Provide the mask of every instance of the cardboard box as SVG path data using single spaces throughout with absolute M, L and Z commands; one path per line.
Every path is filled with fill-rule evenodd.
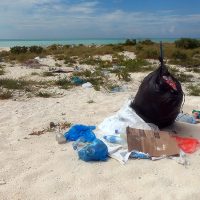
M 127 136 L 128 150 L 130 153 L 133 149 L 134 150 L 140 151 L 145 153 L 149 153 L 150 156 L 155 157 L 159 157 L 164 155 L 166 156 L 179 155 L 180 150 L 177 144 L 176 140 L 169 132 L 163 131 L 157 131 L 159 132 L 154 131 L 144 130 L 127 127 Z

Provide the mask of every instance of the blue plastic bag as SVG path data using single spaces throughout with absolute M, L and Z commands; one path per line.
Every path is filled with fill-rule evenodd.
M 83 85 L 81 84 L 85 83 L 87 82 L 79 77 L 75 76 L 74 75 L 71 79 L 71 82 L 76 85 Z
M 98 139 L 96 139 L 92 141 L 94 142 L 89 143 L 85 146 L 79 150 L 78 149 L 78 154 L 80 159 L 87 162 L 90 161 L 106 161 L 108 157 L 108 149 L 104 142 Z
M 75 125 L 71 127 L 69 131 L 64 134 L 64 138 L 65 137 L 67 141 L 75 141 L 81 137 L 82 138 L 84 138 L 85 142 L 89 142 L 93 141 L 96 137 L 94 133 L 93 134 L 93 130 L 97 127 L 93 126 L 87 126 L 79 124 L 77 125 Z

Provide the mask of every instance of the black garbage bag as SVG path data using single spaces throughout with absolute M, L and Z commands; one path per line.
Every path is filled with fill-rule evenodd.
M 182 88 L 180 82 L 169 73 L 166 66 L 164 65 L 162 57 L 160 59 L 161 64 L 160 67 L 145 77 L 141 84 L 137 93 L 134 99 L 130 105 L 135 111 L 144 121 L 148 123 L 152 123 L 156 125 L 160 128 L 162 128 L 172 124 L 180 112 L 181 107 L 183 99 L 183 93 Z

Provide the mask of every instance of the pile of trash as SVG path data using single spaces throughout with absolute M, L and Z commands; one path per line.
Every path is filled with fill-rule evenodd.
M 76 125 L 72 126 L 70 130 L 63 135 L 57 137 L 58 142 L 74 141 L 73 146 L 74 150 L 76 150 L 80 159 L 86 161 L 106 161 L 109 156 L 119 161 L 120 163 L 125 164 L 129 158 L 157 160 L 164 158 L 169 158 L 175 160 L 180 164 L 187 165 L 186 153 L 192 153 L 196 151 L 200 145 L 200 141 L 198 139 L 186 137 L 167 131 L 160 131 L 160 128 L 163 128 L 173 124 L 176 121 L 174 120 L 194 124 L 199 122 L 200 118 L 200 111 L 193 109 L 192 116 L 180 112 L 183 99 L 183 93 L 180 82 L 170 74 L 163 62 L 162 49 L 162 43 L 161 46 L 161 55 L 160 60 L 161 64 L 158 69 L 146 76 L 139 88 L 139 89 L 134 100 L 130 100 L 114 115 L 105 119 L 97 128 L 94 126 Z M 77 77 L 74 77 L 72 81 L 77 84 L 87 84 Z
M 128 160 L 129 158 L 136 159 L 142 159 L 157 160 L 167 158 L 175 160 L 179 163 L 185 165 L 189 164 L 186 158 L 186 154 L 195 152 L 200 146 L 200 140 L 193 138 L 185 137 L 165 131 L 160 131 L 158 127 L 152 124 L 148 124 L 141 118 L 140 118 L 130 106 L 131 101 L 130 100 L 114 115 L 107 118 L 97 127 L 78 124 L 71 127 L 64 135 L 60 133 L 56 135 L 58 143 L 64 143 L 73 141 L 72 145 L 74 150 L 76 150 L 80 159 L 84 161 L 106 161 L 110 157 L 115 159 L 124 165 Z

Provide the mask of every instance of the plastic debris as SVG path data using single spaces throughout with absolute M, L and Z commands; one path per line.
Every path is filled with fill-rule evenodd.
M 130 158 L 141 159 L 150 159 L 150 155 L 148 153 L 144 153 L 139 151 L 132 151 L 130 155 Z
M 122 87 L 118 86 L 111 89 L 112 94 L 113 93 L 118 92 L 124 92 L 124 89 Z
M 80 139 L 73 143 L 73 148 L 78 151 L 78 155 L 80 159 L 87 162 L 90 161 L 106 161 L 108 157 L 108 149 L 104 142 L 98 139 L 94 139 L 91 143 L 85 143 L 85 142 L 84 138 L 80 138 Z
M 175 136 L 177 142 L 179 147 L 186 153 L 194 153 L 200 146 L 200 141 L 194 138 L 189 138 L 177 136 Z
M 113 135 L 106 135 L 102 137 L 107 141 L 111 143 L 117 144 L 121 144 L 125 143 L 124 139 L 121 138 L 121 137 Z
M 168 157 L 173 160 L 174 160 L 179 164 L 184 165 L 186 168 L 189 164 L 190 165 L 189 161 L 188 161 L 185 153 L 181 150 L 180 153 L 179 157 L 173 157 L 175 156 Z
M 176 121 L 184 122 L 192 124 L 196 124 L 196 120 L 195 117 L 192 116 L 188 114 L 183 113 L 179 113 L 176 119 Z
M 56 141 L 59 143 L 57 144 L 62 144 L 66 143 L 66 139 L 62 133 L 57 133 L 56 136 Z
M 81 87 L 86 88 L 92 88 L 94 86 L 89 82 L 87 82 L 81 85 L 83 86 Z
M 65 137 L 67 141 L 75 141 L 81 137 L 85 139 L 86 142 L 90 142 L 94 140 L 96 137 L 94 133 L 93 134 L 93 130 L 97 127 L 93 126 L 89 126 L 78 124 L 73 126 L 72 126 L 69 131 L 64 134 L 64 138 Z
M 86 81 L 80 78 L 81 77 L 74 76 L 71 78 L 71 82 L 76 85 L 81 85 L 86 82 Z
M 200 119 L 200 110 L 193 110 L 192 112 L 193 116 L 197 119 Z

